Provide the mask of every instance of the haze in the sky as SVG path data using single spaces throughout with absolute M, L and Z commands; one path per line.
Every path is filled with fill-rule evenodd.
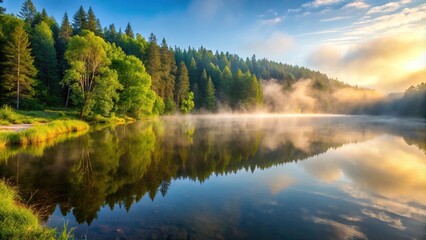
M 129 21 L 134 30 L 146 37 L 152 32 L 160 39 L 164 36 L 170 45 L 185 48 L 189 46 L 197 48 L 202 45 L 209 49 L 235 53 L 243 57 L 251 57 L 253 53 L 259 58 L 266 58 L 277 61 L 304 66 L 319 70 L 330 76 L 354 85 L 376 89 L 385 92 L 403 91 L 410 86 L 423 82 L 426 74 L 426 3 L 422 0 L 397 0 L 393 1 L 371 0 L 316 0 L 312 1 L 272 0 L 161 0 L 154 1 L 138 0 L 117 1 L 113 0 L 34 0 L 35 5 L 40 11 L 42 6 L 60 22 L 66 10 L 71 17 L 81 4 L 86 10 L 91 6 L 105 27 L 111 23 L 124 29 Z M 24 0 L 5 0 L 4 5 L 9 13 L 18 13 Z

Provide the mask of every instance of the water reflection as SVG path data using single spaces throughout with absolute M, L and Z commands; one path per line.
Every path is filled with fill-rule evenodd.
M 81 224 L 76 233 L 87 235 L 91 239 L 111 237 L 140 238 L 166 238 L 172 235 L 182 238 L 264 238 L 279 239 L 284 237 L 310 239 L 320 236 L 339 238 L 372 238 L 389 234 L 394 238 L 422 237 L 426 220 L 426 190 L 425 122 L 391 120 L 365 117 L 268 117 L 222 118 L 202 116 L 196 118 L 172 117 L 103 129 L 47 146 L 37 153 L 22 148 L 1 154 L 0 175 L 17 182 L 26 200 L 45 213 L 54 226 L 64 215 L 74 225 Z

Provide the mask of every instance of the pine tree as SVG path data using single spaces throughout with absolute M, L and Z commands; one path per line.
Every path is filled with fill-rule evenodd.
M 97 26 L 96 17 L 91 7 L 90 6 L 87 15 L 87 27 L 86 29 L 91 31 L 95 33 L 97 33 Z
M 161 73 L 161 91 L 162 95 L 159 95 L 165 100 L 166 108 L 166 112 L 170 112 L 174 111 L 175 105 L 174 100 L 174 93 L 176 73 L 176 67 L 173 53 L 169 49 L 166 41 L 163 37 L 162 42 L 160 49 Z
M 47 24 L 43 21 L 35 26 L 32 38 L 32 53 L 34 57 L 34 65 L 38 70 L 37 79 L 41 81 L 44 86 L 40 86 L 38 90 L 39 96 L 43 102 L 48 102 L 48 104 L 52 105 L 57 103 L 59 97 L 60 89 L 57 65 L 57 61 L 56 50 L 54 44 L 53 34 L 51 30 Z M 48 91 L 43 91 L 42 89 L 46 89 Z
M 69 18 L 67 12 L 65 12 L 64 17 L 63 17 L 60 29 L 58 38 L 62 41 L 67 42 L 68 42 L 72 35 L 72 31 L 73 31 L 72 27 L 69 21 Z
M 197 87 L 198 87 L 197 92 L 196 92 L 194 88 L 194 93 L 196 93 L 197 93 L 195 96 L 195 103 L 198 109 L 199 108 L 204 107 L 206 102 L 206 93 L 208 82 L 208 77 L 205 69 L 203 69 L 202 73 L 199 79 L 198 83 L 196 83 Z
M 114 24 L 110 24 L 107 31 L 105 33 L 105 39 L 108 41 L 113 43 L 116 42 L 118 37 L 115 25 Z
M 177 106 L 181 106 L 182 101 L 187 97 L 189 90 L 189 77 L 187 68 L 183 61 L 182 61 L 179 66 L 176 80 L 175 91 L 175 101 L 177 105 Z
M 149 73 L 152 79 L 152 88 L 156 93 L 158 95 L 162 98 L 161 77 L 161 63 L 159 46 L 158 46 L 156 37 L 152 32 L 149 38 L 149 47 L 148 47 L 146 63 L 145 62 L 147 72 Z
M 28 24 L 31 26 L 33 25 L 37 12 L 37 11 L 32 1 L 33 0 L 26 0 L 22 5 L 20 13 L 17 15 L 21 18 Z
M 229 67 L 227 66 L 225 66 L 221 74 L 222 88 L 222 89 L 219 93 L 219 98 L 221 98 L 228 102 L 231 100 L 232 88 L 232 77 L 233 79 L 232 73 Z
M 99 17 L 96 21 L 96 35 L 103 37 L 103 32 L 101 23 L 99 19 Z
M 250 107 L 255 107 L 259 105 L 263 102 L 262 93 L 260 86 L 255 75 L 253 73 L 252 76 L 251 75 L 248 91 L 248 103 L 252 106 Z
M 69 21 L 68 14 L 65 12 L 60 29 L 58 38 L 57 47 L 58 67 L 60 78 L 63 78 L 65 71 L 68 67 L 67 61 L 65 59 L 65 52 L 68 41 L 71 39 L 72 35 L 73 32 L 72 27 Z M 65 107 L 68 107 L 71 88 L 69 86 L 66 88 L 65 99 L 66 99 L 65 103 Z
M 194 87 L 195 83 L 198 83 L 198 77 L 200 76 L 197 76 L 197 66 L 194 58 L 192 57 L 190 62 L 188 70 L 189 74 L 190 83 L 190 87 L 194 93 L 196 99 L 197 95 L 194 90 Z
M 205 105 L 208 110 L 212 111 L 214 110 L 216 105 L 215 92 L 214 84 L 213 83 L 211 77 L 208 77 L 207 85 L 206 87 L 205 94 L 206 92 L 205 99 Z
M 45 8 L 43 8 L 41 14 L 41 21 L 48 21 L 49 17 Z
M 83 6 L 80 6 L 76 13 L 74 14 L 73 19 L 73 28 L 74 34 L 79 34 L 82 30 L 87 29 L 88 22 L 88 18 Z
M 6 59 L 3 64 L 4 68 L 3 71 L 4 87 L 7 96 L 12 97 L 12 96 L 16 97 L 16 109 L 20 108 L 21 99 L 26 98 L 31 98 L 34 94 L 34 89 L 33 89 L 35 82 L 34 78 L 37 72 L 33 64 L 34 60 L 31 54 L 31 50 L 29 47 L 28 35 L 22 26 L 18 25 L 12 33 L 6 45 L 3 50 Z
M 126 28 L 125 31 L 126 35 L 130 37 L 130 38 L 134 38 L 134 33 L 130 24 L 131 23 L 128 23 Z

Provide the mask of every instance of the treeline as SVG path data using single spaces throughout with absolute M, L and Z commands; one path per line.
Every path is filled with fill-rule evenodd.
M 377 115 L 391 115 L 402 116 L 415 117 L 426 118 L 426 83 L 422 83 L 418 85 L 409 87 L 401 96 L 394 97 L 392 94 L 385 99 L 365 107 L 365 109 L 363 109 L 363 113 Z
M 234 109 L 253 109 L 259 107 L 263 100 L 260 79 L 278 79 L 289 85 L 301 78 L 314 78 L 319 87 L 327 86 L 329 80 L 326 75 L 305 68 L 273 62 L 265 59 L 257 60 L 255 56 L 244 59 L 234 54 L 213 52 L 202 47 L 197 50 L 193 48 L 183 49 L 170 47 L 164 38 L 159 45 L 156 35 L 151 34 L 147 41 L 141 34 L 135 34 L 129 22 L 124 32 L 113 24 L 103 28 L 92 8 L 87 11 L 81 6 L 70 19 L 66 12 L 60 24 L 44 10 L 38 11 L 31 0 L 26 0 L 22 6 L 18 16 L 4 14 L 4 7 L 0 13 L 0 59 L 2 66 L 0 74 L 1 90 L 0 104 L 7 104 L 20 109 L 42 109 L 46 107 L 66 107 L 79 108 L 82 116 L 121 114 L 139 117 L 145 115 L 169 113 L 180 111 L 184 113 L 191 112 L 194 108 L 215 111 L 220 106 L 228 106 Z

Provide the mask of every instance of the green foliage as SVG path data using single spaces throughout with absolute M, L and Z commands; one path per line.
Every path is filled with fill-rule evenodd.
M 31 27 L 34 22 L 37 12 L 37 11 L 32 1 L 33 0 L 26 0 L 22 5 L 20 13 L 17 15 L 21 18 L 28 24 L 29 24 Z
M 134 35 L 134 33 L 130 24 L 131 23 L 128 23 L 125 30 L 125 34 L 129 37 L 132 38 L 136 37 Z
M 160 96 L 156 95 L 155 95 L 156 97 L 154 102 L 153 113 L 155 115 L 162 115 L 165 111 L 165 105 L 163 100 Z
M 110 47 L 102 38 L 97 36 L 92 32 L 84 30 L 80 35 L 75 36 L 70 39 L 65 56 L 70 67 L 66 72 L 63 81 L 66 85 L 70 86 L 73 94 L 71 98 L 76 106 L 81 106 L 81 116 L 96 113 L 104 116 L 108 116 L 113 107 L 114 103 L 118 100 L 117 90 L 121 89 L 116 72 L 109 69 L 111 61 L 107 56 L 107 52 Z
M 177 75 L 176 79 L 175 90 L 174 96 L 175 94 L 175 101 L 178 106 L 180 106 L 181 102 L 188 96 L 189 88 L 189 78 L 188 71 L 184 62 L 181 62 L 179 66 Z
M 83 6 L 80 6 L 76 13 L 74 14 L 73 19 L 73 28 L 74 34 L 79 34 L 82 30 L 87 29 L 88 22 L 88 18 L 87 14 L 84 9 Z
M 89 9 L 87 13 L 87 30 L 89 30 L 95 33 L 97 32 L 97 24 L 96 17 L 91 7 L 89 7 Z
M 215 90 L 214 85 L 211 79 L 211 77 L 208 77 L 208 79 L 205 92 L 206 93 L 205 98 L 205 105 L 208 110 L 212 111 L 215 109 L 216 105 Z
M 163 90 L 161 82 L 161 66 L 160 51 L 155 35 L 151 33 L 150 37 L 149 38 L 149 46 L 147 52 L 146 69 L 152 80 L 152 88 L 155 92 L 155 93 L 161 97 L 162 97 Z
M 176 107 L 174 100 L 170 98 L 167 98 L 165 101 L 165 108 L 164 112 L 167 113 L 173 113 Z
M 8 38 L 9 39 L 3 49 L 5 60 L 2 64 L 4 66 L 3 73 L 3 81 L 4 95 L 8 100 L 9 103 L 16 103 L 16 108 L 19 109 L 21 98 L 31 98 L 34 94 L 34 87 L 35 83 L 34 76 L 36 75 L 37 71 L 33 64 L 34 59 L 31 55 L 31 49 L 29 48 L 30 44 L 28 40 L 28 35 L 25 31 L 22 24 L 18 24 Z M 16 101 L 12 100 L 14 97 Z
M 57 66 L 58 66 L 57 60 L 56 51 L 54 44 L 53 34 L 49 26 L 43 21 L 41 23 L 36 25 L 33 32 L 32 38 L 32 53 L 35 59 L 34 64 L 38 71 L 36 78 L 40 80 L 42 84 L 39 85 L 37 91 L 40 101 L 49 104 L 51 107 L 59 102 L 60 92 L 60 88 L 58 72 Z
M 47 106 L 57 106 L 62 105 L 80 108 L 82 116 L 92 117 L 98 114 L 107 117 L 114 113 L 128 115 L 137 118 L 153 114 L 168 113 L 180 110 L 183 100 L 188 98 L 189 91 L 193 91 L 195 108 L 215 109 L 216 101 L 235 110 L 246 109 L 250 110 L 262 106 L 263 100 L 261 82 L 273 79 L 288 90 L 301 79 L 312 79 L 309 95 L 315 98 L 323 111 L 336 112 L 335 105 L 327 95 L 339 89 L 351 86 L 330 78 L 324 74 L 302 67 L 289 65 L 263 59 L 256 59 L 256 55 L 244 59 L 235 54 L 208 50 L 204 47 L 183 49 L 176 48 L 172 50 L 163 38 L 160 47 L 155 35 L 151 33 L 148 43 L 142 35 L 134 32 L 129 21 L 123 33 L 112 24 L 103 29 L 92 8 L 86 12 L 81 5 L 74 15 L 71 24 L 66 12 L 60 27 L 44 8 L 39 13 L 31 0 L 25 0 L 19 15 L 23 21 L 12 15 L 1 14 L 5 10 L 0 7 L 0 50 L 0 62 L 4 64 L 0 70 L 0 85 L 4 94 L 0 94 L 0 103 L 12 105 L 16 103 L 17 107 L 31 109 L 42 109 Z M 23 78 L 18 77 L 11 64 L 16 57 L 6 53 L 18 48 L 16 44 L 31 46 L 35 67 L 31 71 L 32 58 L 29 53 L 22 65 L 26 65 Z M 110 65 L 113 56 L 106 56 L 109 46 L 106 42 L 113 43 L 121 48 L 125 54 L 114 60 L 126 62 L 120 68 L 136 71 L 133 75 Z M 136 60 L 143 61 L 146 71 L 151 78 L 150 91 L 146 86 L 146 77 Z M 19 25 L 24 29 L 21 42 L 17 41 L 15 31 Z M 404 104 L 395 104 L 389 107 L 394 112 L 405 112 L 397 109 Z M 30 33 L 30 42 L 25 40 L 25 31 Z M 89 36 L 87 30 L 93 32 L 97 39 Z M 74 35 L 78 35 L 88 41 L 78 40 Z M 353 111 L 360 113 L 365 106 Z M 18 79 L 22 89 L 17 88 Z M 91 47 L 80 47 L 94 43 Z M 143 84 L 134 79 L 142 79 Z M 62 89 L 58 83 L 61 78 Z M 69 55 L 64 54 L 68 48 Z M 130 55 L 136 58 L 129 60 Z M 33 78 L 38 70 L 37 78 Z M 72 36 L 75 40 L 70 43 Z
M 161 80 L 159 86 L 160 91 L 159 95 L 166 100 L 166 113 L 173 112 L 174 110 L 174 101 L 173 103 L 174 94 L 176 71 L 177 70 L 175 62 L 173 53 L 169 49 L 165 39 L 163 37 L 162 43 L 160 49 L 161 73 Z
M 117 90 L 122 90 L 122 86 L 119 82 L 117 72 L 113 70 L 107 68 L 102 71 L 102 76 L 97 76 L 94 80 L 95 83 L 92 91 L 88 92 L 83 109 L 83 114 L 87 116 L 94 114 L 99 114 L 103 116 L 109 116 L 113 108 L 115 103 L 118 102 L 119 96 Z
M 112 61 L 112 68 L 117 71 L 119 80 L 123 87 L 122 91 L 120 93 L 120 99 L 118 103 L 118 112 L 122 114 L 128 115 L 139 119 L 140 118 L 151 115 L 153 110 L 155 99 L 155 94 L 151 89 L 151 78 L 146 72 L 143 63 L 137 58 L 133 56 L 126 56 L 122 50 L 114 45 L 113 45 L 109 54 Z
M 192 109 L 193 111 L 195 105 L 194 102 L 194 94 L 193 92 L 189 92 L 185 98 L 182 101 L 180 108 L 181 112 L 185 114 L 188 113 L 192 112 Z

